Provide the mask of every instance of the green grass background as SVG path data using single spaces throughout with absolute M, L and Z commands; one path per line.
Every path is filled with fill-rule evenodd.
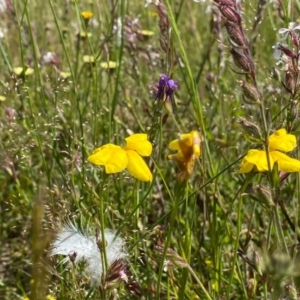
M 237 122 L 240 116 L 259 125 L 261 116 L 257 107 L 245 104 L 238 82 L 245 76 L 234 72 L 235 67 L 229 52 L 230 46 L 220 18 L 215 24 L 212 10 L 219 11 L 208 1 L 198 3 L 188 0 L 166 1 L 165 5 L 170 24 L 168 40 L 162 39 L 170 47 L 168 52 L 161 49 L 159 19 L 155 5 L 144 6 L 144 1 L 125 1 L 12 0 L 12 6 L 0 15 L 0 28 L 4 34 L 0 41 L 0 94 L 6 98 L 0 103 L 0 159 L 2 167 L 0 171 L 0 298 L 5 299 L 46 299 L 46 295 L 52 295 L 57 299 L 99 299 L 98 290 L 89 288 L 88 279 L 83 277 L 82 272 L 57 266 L 58 259 L 49 259 L 47 251 L 56 231 L 68 218 L 83 228 L 112 228 L 125 238 L 129 254 L 128 261 L 132 274 L 141 287 L 144 299 L 206 299 L 203 289 L 214 299 L 277 299 L 288 295 L 287 285 L 299 289 L 297 249 L 297 234 L 291 230 L 281 212 L 279 218 L 288 252 L 283 247 L 276 231 L 273 208 L 247 197 L 237 197 L 245 178 L 238 173 L 240 159 L 251 147 Z M 257 13 L 258 1 L 242 1 L 242 15 L 247 36 L 250 42 L 256 37 L 253 47 L 253 55 L 257 70 L 258 83 L 271 119 L 270 128 L 275 129 L 285 125 L 285 106 L 291 101 L 281 84 L 285 74 L 273 58 L 272 46 L 278 41 L 278 29 L 297 19 L 300 13 L 298 2 L 283 0 L 283 19 L 273 2 L 267 1 L 262 10 L 262 19 L 256 30 L 252 29 Z M 124 146 L 124 138 L 133 133 L 152 132 L 154 149 L 149 164 L 154 175 L 153 183 L 136 182 L 127 172 L 107 176 L 102 169 L 87 162 L 87 157 L 97 147 L 110 142 Z M 169 142 L 179 135 L 197 129 L 203 134 L 202 156 L 195 164 L 194 174 L 186 185 L 180 187 L 175 181 L 176 163 L 167 160 Z M 179 83 L 175 94 L 176 108 L 162 126 L 160 120 L 167 112 L 155 104 L 150 89 L 159 79 L 161 73 L 166 73 Z M 292 174 L 281 191 L 288 214 L 298 229 L 299 199 L 299 174 Z M 190 265 L 190 270 L 174 266 L 167 272 L 163 271 L 163 258 L 156 248 L 157 244 L 171 248 Z M 137 20 L 141 29 L 153 31 L 153 36 L 139 40 L 124 30 L 130 21 Z M 244 259 L 235 255 L 237 247 L 244 249 L 252 262 L 264 265 L 262 277 Z M 57 65 L 43 63 L 43 55 L 48 51 L 56 53 Z M 18 76 L 13 71 L 14 67 L 34 69 L 32 76 Z M 118 62 L 117 68 L 112 71 L 101 68 L 100 63 L 109 60 Z M 142 298 L 127 293 L 122 285 L 117 289 L 121 299 Z M 80 12 L 89 10 L 94 14 L 87 26 Z M 119 42 L 116 26 L 118 20 L 124 26 L 123 36 Z M 97 58 L 94 64 L 83 63 L 84 54 Z M 265 176 L 255 176 L 251 182 L 266 184 Z M 92 35 L 87 38 L 79 38 L 80 31 L 89 31 Z M 216 23 L 220 27 L 216 35 Z M 256 287 L 253 295 L 251 285 Z M 65 78 L 61 72 L 68 72 Z

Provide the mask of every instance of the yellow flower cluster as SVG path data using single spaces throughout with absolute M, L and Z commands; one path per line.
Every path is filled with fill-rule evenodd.
M 132 176 L 142 181 L 152 181 L 152 173 L 141 156 L 150 156 L 152 152 L 152 145 L 148 140 L 146 134 L 134 134 L 125 139 L 126 145 L 123 147 L 112 144 L 107 144 L 95 150 L 92 155 L 88 157 L 88 161 L 94 164 L 104 166 L 107 174 L 122 172 L 126 168 Z M 253 171 L 258 172 L 265 172 L 273 169 L 274 164 L 277 163 L 279 171 L 292 172 L 300 172 L 300 161 L 290 157 L 283 153 L 292 151 L 296 146 L 296 138 L 293 134 L 288 134 L 285 129 L 279 129 L 269 136 L 268 151 L 256 149 L 250 149 L 247 154 L 242 160 L 239 172 L 241 174 Z M 180 171 L 177 174 L 177 181 L 184 182 L 188 180 L 193 172 L 195 161 L 201 154 L 201 138 L 198 131 L 193 130 L 189 133 L 181 134 L 179 138 L 169 143 L 169 148 L 177 152 L 176 154 L 168 155 L 168 159 L 176 162 Z M 269 166 L 268 161 L 267 154 L 269 157 Z
M 126 144 L 124 147 L 112 144 L 106 144 L 96 150 L 88 157 L 88 161 L 97 165 L 104 166 L 107 174 L 117 173 L 127 169 L 132 176 L 144 182 L 152 181 L 152 173 L 141 156 L 150 156 L 152 152 L 152 145 L 148 140 L 146 134 L 134 134 L 129 137 L 125 138 Z M 193 171 L 195 159 L 201 155 L 200 147 L 201 139 L 199 133 L 196 131 L 192 131 L 186 134 L 181 134 L 179 139 L 173 140 L 169 145 L 170 149 L 177 151 L 177 153 L 173 155 L 169 155 L 168 159 L 176 161 L 179 168 L 179 172 L 177 176 L 178 181 L 183 182 L 189 179 Z

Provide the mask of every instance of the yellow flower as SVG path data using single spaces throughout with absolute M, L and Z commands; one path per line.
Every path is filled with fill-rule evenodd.
M 79 34 L 80 38 L 83 39 L 89 38 L 93 35 L 92 34 L 91 32 L 87 32 L 83 30 L 84 31 L 80 31 Z
M 94 164 L 99 165 L 105 166 L 105 170 L 107 174 L 116 173 L 120 172 L 127 168 L 128 172 L 134 177 L 142 181 L 152 181 L 152 174 L 145 162 L 141 156 L 150 156 L 152 152 L 152 145 L 147 139 L 147 134 L 134 134 L 124 139 L 126 143 L 125 147 L 118 146 L 113 144 L 107 144 L 95 150 L 92 155 L 88 157 L 88 161 Z
M 84 63 L 94 64 L 95 62 L 95 58 L 93 56 L 85 55 L 84 54 L 83 59 Z
M 178 152 L 173 155 L 168 155 L 168 159 L 176 161 L 180 170 L 177 176 L 178 181 L 183 182 L 189 179 L 193 171 L 195 159 L 196 157 L 200 157 L 201 152 L 200 147 L 201 139 L 198 131 L 192 131 L 186 134 L 181 134 L 179 139 L 174 140 L 169 144 L 169 148 Z
M 13 69 L 13 72 L 20 77 L 25 76 L 26 76 L 30 75 L 34 73 L 34 70 L 33 69 L 29 67 L 25 67 L 25 69 L 24 69 L 21 67 L 17 67 Z
M 280 151 L 289 152 L 293 150 L 296 146 L 296 138 L 294 135 L 286 133 L 286 129 L 279 129 L 273 134 L 269 137 L 269 155 L 270 165 L 271 171 L 276 162 L 280 171 L 291 172 L 300 172 L 300 161 L 296 159 L 291 158 Z M 264 172 L 269 170 L 268 165 L 267 158 L 267 154 L 265 150 L 250 149 L 247 155 L 243 158 L 239 172 L 240 173 L 247 173 L 253 170 L 260 172 Z
M 109 61 L 107 62 L 101 62 L 100 64 L 101 68 L 106 69 L 114 69 L 119 65 L 115 62 L 113 61 Z
M 87 20 L 91 19 L 93 17 L 93 13 L 89 11 L 83 11 L 81 14 L 84 19 Z
M 57 299 L 53 296 L 49 294 L 49 295 L 46 296 L 46 300 L 55 300 Z

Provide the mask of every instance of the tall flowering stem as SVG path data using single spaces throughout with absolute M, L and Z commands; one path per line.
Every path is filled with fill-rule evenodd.
M 192 72 L 188 58 L 188 57 L 182 42 L 178 26 L 173 12 L 169 0 L 165 0 L 166 7 L 171 25 L 175 36 L 178 43 L 179 52 L 182 60 L 185 67 L 181 70 L 186 73 L 186 83 L 190 98 L 191 98 L 194 110 L 195 115 L 203 136 L 204 146 L 206 151 L 206 155 L 208 162 L 208 168 L 212 168 L 213 164 L 207 139 L 206 138 L 206 128 L 203 113 L 202 102 L 199 96 L 196 86 L 193 73 Z

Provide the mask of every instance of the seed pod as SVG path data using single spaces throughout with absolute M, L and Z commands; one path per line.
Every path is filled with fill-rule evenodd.
M 253 85 L 248 83 L 249 82 L 244 81 L 240 81 L 240 87 L 241 85 L 245 97 L 252 101 L 251 102 L 255 103 L 259 103 L 261 98 L 261 95 L 257 88 Z
M 238 122 L 241 126 L 244 132 L 248 138 L 251 142 L 259 142 L 263 141 L 263 140 L 260 128 L 255 124 L 246 120 L 247 119 L 241 118 L 238 121 Z

